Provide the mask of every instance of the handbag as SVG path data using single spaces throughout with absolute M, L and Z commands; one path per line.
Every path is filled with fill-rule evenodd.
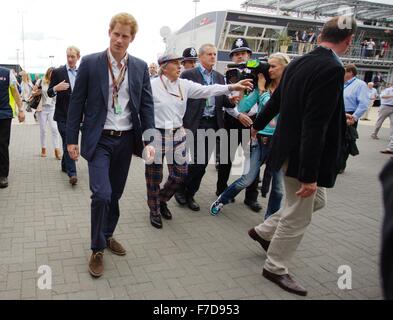
M 30 98 L 27 103 L 29 108 L 36 110 L 38 107 L 41 100 L 41 95 L 39 96 L 37 96 L 33 97 L 35 96 L 30 97 Z
M 41 100 L 42 94 L 38 94 L 40 95 L 34 96 L 33 95 L 28 99 L 27 103 L 29 108 L 36 110 L 37 109 L 39 105 Z M 42 90 L 41 81 L 38 87 L 39 90 Z

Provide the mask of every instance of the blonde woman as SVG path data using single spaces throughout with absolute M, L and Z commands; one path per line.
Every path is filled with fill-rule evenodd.
M 21 89 L 21 96 L 23 104 L 23 109 L 27 111 L 27 112 L 31 112 L 31 108 L 28 105 L 28 101 L 32 93 L 33 85 L 30 76 L 27 72 L 23 71 L 21 71 L 20 74 L 22 76 Z
M 251 153 L 245 166 L 245 173 L 228 187 L 224 191 L 211 206 L 210 212 L 213 216 L 219 214 L 223 207 L 230 202 L 244 189 L 251 185 L 256 178 L 263 163 L 266 161 L 269 149 L 269 144 L 274 133 L 278 116 L 262 130 L 258 132 L 257 141 L 251 144 Z M 258 88 L 251 93 L 248 97 L 242 99 L 238 107 L 239 112 L 247 112 L 256 104 L 258 104 L 258 113 L 262 111 L 269 100 L 271 95 L 279 85 L 281 78 L 286 67 L 290 62 L 290 58 L 285 53 L 275 53 L 270 56 L 268 62 L 270 66 L 269 71 L 269 77 L 272 81 L 268 84 L 263 74 L 259 74 Z M 272 189 L 270 194 L 266 217 L 270 216 L 280 209 L 283 192 L 283 177 L 281 171 L 277 172 L 271 172 L 272 180 Z
M 42 157 L 47 157 L 46 146 L 46 129 L 48 122 L 52 133 L 52 142 L 54 150 L 55 157 L 57 160 L 61 160 L 60 141 L 60 136 L 57 127 L 57 125 L 53 118 L 55 110 L 56 97 L 50 98 L 47 93 L 49 86 L 50 81 L 54 68 L 51 67 L 47 70 L 45 75 L 42 80 L 38 80 L 33 90 L 33 96 L 36 92 L 41 91 L 41 101 L 39 106 L 37 109 L 38 119 L 40 126 L 41 156 Z M 41 85 L 41 89 L 39 88 Z

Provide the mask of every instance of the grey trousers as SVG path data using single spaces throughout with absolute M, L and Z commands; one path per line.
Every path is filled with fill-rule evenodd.
M 326 188 L 322 188 L 318 187 L 317 192 L 312 196 L 308 198 L 301 198 L 296 195 L 301 186 L 301 182 L 294 178 L 288 177 L 284 177 L 284 181 L 286 193 L 286 203 L 280 210 L 271 216 L 261 224 L 255 228 L 256 233 L 267 241 L 271 241 L 267 254 L 267 258 L 264 267 L 266 270 L 279 275 L 288 274 L 287 264 L 292 257 L 301 241 L 308 225 L 310 224 L 312 213 L 323 208 L 326 204 L 327 198 Z
M 393 107 L 384 105 L 379 106 L 378 117 L 373 133 L 376 137 L 377 136 L 379 131 L 382 126 L 383 123 L 388 116 L 390 119 L 390 142 L 387 148 L 388 149 L 393 151 Z

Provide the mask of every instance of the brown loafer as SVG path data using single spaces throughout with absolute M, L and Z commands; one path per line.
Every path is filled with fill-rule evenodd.
M 99 251 L 95 253 L 93 252 L 90 258 L 89 265 L 89 271 L 92 276 L 96 278 L 101 277 L 103 274 L 104 270 L 104 266 L 103 257 L 104 253 L 101 251 Z
M 124 248 L 118 241 L 111 237 L 107 239 L 107 248 L 109 248 L 111 252 L 117 255 L 122 256 L 126 255 L 126 251 Z
M 302 296 L 306 296 L 308 291 L 299 284 L 297 282 L 293 277 L 288 274 L 280 275 L 275 274 L 270 272 L 265 269 L 263 269 L 263 271 L 262 275 L 267 279 L 271 281 L 276 284 L 284 290 L 294 294 Z
M 253 228 L 248 231 L 249 236 L 253 239 L 253 240 L 258 242 L 266 252 L 268 251 L 270 244 L 270 242 L 266 240 L 265 240 L 259 236 L 255 230 L 255 228 Z
M 73 176 L 69 178 L 69 183 L 73 186 L 77 185 L 78 180 L 76 176 Z
M 387 149 L 380 151 L 382 154 L 393 154 L 393 151 L 389 149 Z

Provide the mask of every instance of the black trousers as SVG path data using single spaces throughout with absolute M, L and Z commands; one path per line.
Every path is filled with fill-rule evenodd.
M 182 192 L 188 197 L 193 197 L 198 191 L 210 159 L 213 153 L 216 149 L 217 144 L 216 141 L 210 141 L 206 135 L 204 139 L 204 144 L 197 142 L 201 139 L 200 137 L 198 141 L 198 134 L 194 136 L 194 145 L 193 162 L 189 164 L 188 169 L 188 173 L 186 179 L 184 183 L 178 190 Z M 216 132 L 218 128 L 217 122 L 215 117 L 211 118 L 212 119 L 202 118 L 198 130 L 200 133 L 207 132 L 205 131 L 211 129 Z
M 350 151 L 349 147 L 343 150 L 343 154 L 341 158 L 341 166 L 340 171 L 344 171 L 346 169 L 347 161 L 349 157 L 350 153 Z M 357 129 L 358 125 L 358 121 L 356 121 L 353 126 Z M 352 115 L 355 112 L 345 112 Z
M 225 114 L 225 127 L 228 133 L 229 141 L 228 149 L 229 159 L 224 163 L 220 163 L 218 170 L 218 174 L 217 189 L 216 193 L 221 194 L 228 186 L 228 181 L 232 167 L 232 160 L 234 159 L 236 150 L 233 150 L 233 148 L 230 148 L 231 141 L 230 140 L 231 136 L 230 131 L 235 129 L 237 132 L 237 147 L 242 143 L 242 133 L 244 129 L 249 130 L 242 125 L 238 120 L 229 115 Z M 254 181 L 250 186 L 246 188 L 245 199 L 249 201 L 256 201 L 258 197 L 258 193 L 259 173 Z
M 8 177 L 9 173 L 9 147 L 10 141 L 11 127 L 12 119 L 0 119 L 0 177 Z

